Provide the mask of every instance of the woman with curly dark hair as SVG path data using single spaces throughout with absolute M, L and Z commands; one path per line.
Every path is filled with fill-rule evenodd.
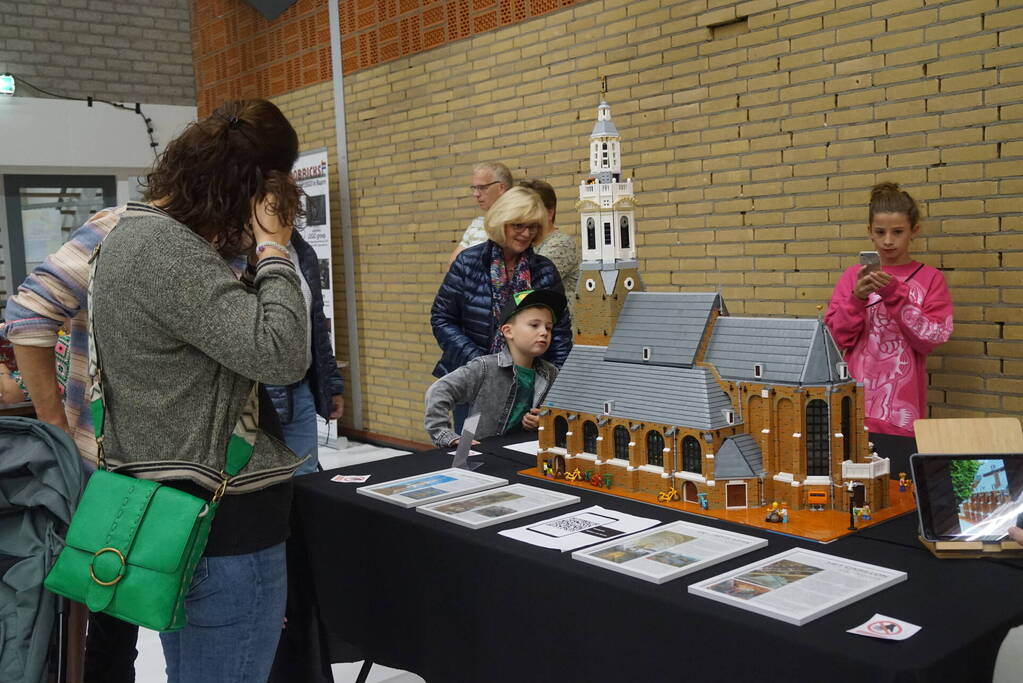
M 284 445 L 280 423 L 260 384 L 288 385 L 301 379 L 306 369 L 308 314 L 299 279 L 287 248 L 301 193 L 289 175 L 298 153 L 297 135 L 282 113 L 269 101 L 253 100 L 227 103 L 206 119 L 191 125 L 169 145 L 146 180 L 145 203 L 129 204 L 102 244 L 92 282 L 93 340 L 97 348 L 107 409 L 103 442 L 106 464 L 124 474 L 159 481 L 208 500 L 221 483 L 229 439 L 255 426 L 252 455 L 245 469 L 230 479 L 213 523 L 206 551 L 195 573 L 186 603 L 188 627 L 162 636 L 169 682 L 263 681 L 268 675 L 283 622 L 286 592 L 284 541 L 287 535 L 292 475 L 300 460 Z M 247 254 L 249 270 L 240 281 L 225 260 Z

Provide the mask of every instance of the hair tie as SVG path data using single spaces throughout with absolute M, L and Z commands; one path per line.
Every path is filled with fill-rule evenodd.
M 226 122 L 227 126 L 227 130 L 239 130 L 242 122 L 236 115 L 227 115 L 221 112 L 217 112 L 216 116 Z

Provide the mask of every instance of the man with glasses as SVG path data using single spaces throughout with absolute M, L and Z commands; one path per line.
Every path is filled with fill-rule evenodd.
M 484 214 L 488 211 L 496 200 L 514 184 L 511 173 L 507 166 L 499 162 L 484 162 L 474 166 L 470 188 L 472 195 Z M 450 255 L 447 265 L 448 269 L 460 252 L 470 247 L 485 241 L 488 239 L 484 226 L 484 215 L 476 217 L 469 225 L 465 231 L 461 240 Z

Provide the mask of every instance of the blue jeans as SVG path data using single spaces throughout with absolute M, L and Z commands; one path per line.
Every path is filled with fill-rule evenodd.
M 285 544 L 280 544 L 246 555 L 204 557 L 200 560 L 186 598 L 187 626 L 179 631 L 161 634 L 169 683 L 262 683 L 268 679 L 283 624 L 287 594 Z
M 292 421 L 282 423 L 286 445 L 301 458 L 310 456 L 295 472 L 295 476 L 316 473 L 318 465 L 318 442 L 317 417 L 315 401 L 309 385 L 308 380 L 304 380 L 291 390 L 292 408 Z

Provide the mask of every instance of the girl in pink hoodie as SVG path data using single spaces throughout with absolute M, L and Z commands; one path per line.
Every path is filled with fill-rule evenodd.
M 911 196 L 893 183 L 880 183 L 873 188 L 870 195 L 868 234 L 880 256 L 881 268 L 872 272 L 867 266 L 854 265 L 846 269 L 836 285 L 825 318 L 827 326 L 846 359 L 850 374 L 865 386 L 865 424 L 880 455 L 898 459 L 892 465 L 892 473 L 898 472 L 904 457 L 915 451 L 913 422 L 926 416 L 927 402 L 926 356 L 938 345 L 948 340 L 953 328 L 953 309 L 947 285 L 941 271 L 913 260 L 909 253 L 911 242 L 920 229 L 918 206 Z

